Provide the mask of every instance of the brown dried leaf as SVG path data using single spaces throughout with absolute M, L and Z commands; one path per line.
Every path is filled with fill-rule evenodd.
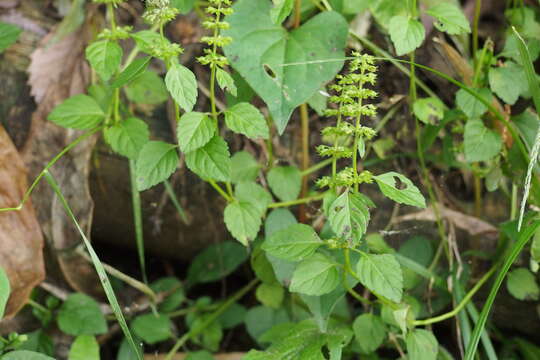
M 12 289 L 6 312 L 6 318 L 14 315 L 26 302 L 33 288 L 44 279 L 45 273 L 43 255 L 43 237 L 31 203 L 27 202 L 21 211 L 4 212 L 0 213 L 0 265 L 7 272 Z M 4 128 L 0 126 L 0 208 L 18 206 L 27 188 L 26 171 L 24 164 L 15 147 L 8 136 Z

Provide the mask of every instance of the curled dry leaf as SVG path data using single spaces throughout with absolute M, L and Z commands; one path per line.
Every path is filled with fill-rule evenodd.
M 45 273 L 43 255 L 43 237 L 31 203 L 27 202 L 22 211 L 0 212 L 0 265 L 7 273 L 11 284 L 12 292 L 7 305 L 6 318 L 14 315 L 26 302 L 33 288 L 44 279 Z M 11 140 L 2 126 L 0 126 L 0 185 L 0 208 L 18 206 L 22 199 L 24 194 L 27 189 L 26 170 L 22 160 Z

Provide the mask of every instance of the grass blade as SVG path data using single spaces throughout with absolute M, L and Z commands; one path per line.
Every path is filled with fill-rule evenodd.
M 140 193 L 137 187 L 136 182 L 135 161 L 130 159 L 129 161 L 130 179 L 131 187 L 132 203 L 135 232 L 137 250 L 140 264 L 143 281 L 146 285 L 148 283 L 147 279 L 146 268 L 145 256 L 144 239 L 143 231 L 142 214 Z

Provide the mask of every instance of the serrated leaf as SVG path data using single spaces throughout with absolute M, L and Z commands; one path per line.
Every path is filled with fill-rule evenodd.
M 57 317 L 57 322 L 59 327 L 64 333 L 75 336 L 82 335 L 91 335 L 102 334 L 107 331 L 107 324 L 104 316 L 101 311 L 97 302 L 88 296 L 81 293 L 76 293 L 69 296 L 59 309 Z
M 467 162 L 486 161 L 498 155 L 502 147 L 502 138 L 499 134 L 485 126 L 482 120 L 478 119 L 471 119 L 465 124 L 464 137 L 464 148 L 465 158 Z
M 248 151 L 239 151 L 234 154 L 231 158 L 231 183 L 237 183 L 247 181 L 256 181 L 261 166 Z
M 223 91 L 225 91 L 229 92 L 232 96 L 236 97 L 237 95 L 237 88 L 233 79 L 230 74 L 218 67 L 217 66 L 216 73 L 216 77 L 218 84 Z
M 231 161 L 227 143 L 220 137 L 216 135 L 204 146 L 194 151 L 187 153 L 185 158 L 187 167 L 192 171 L 204 179 L 213 179 L 219 181 L 229 181 L 231 172 Z
M 536 281 L 534 274 L 525 268 L 518 268 L 509 272 L 507 277 L 507 281 L 506 285 L 509 292 L 512 296 L 519 300 L 538 300 L 540 296 L 540 289 Z
M 270 194 L 261 186 L 253 182 L 245 181 L 237 184 L 235 191 L 235 198 L 241 201 L 250 203 L 256 207 L 260 216 L 263 216 L 265 214 L 269 204 L 272 202 L 272 198 Z
M 10 285 L 9 280 L 6 273 L 2 267 L 0 267 L 0 319 L 4 318 L 3 317 L 6 305 L 9 298 L 10 292 Z
M 192 111 L 197 99 L 198 92 L 197 87 L 198 87 L 196 77 L 189 69 L 182 65 L 178 64 L 174 64 L 169 69 L 165 77 L 165 83 L 168 90 L 175 101 L 184 111 L 188 112 Z
M 282 201 L 288 201 L 295 200 L 298 196 L 300 194 L 302 177 L 300 170 L 298 168 L 291 166 L 283 166 L 281 167 L 273 167 L 269 172 L 267 177 L 268 183 L 273 193 Z
M 320 253 L 316 253 L 300 262 L 293 274 L 291 284 L 289 288 L 291 292 L 297 292 L 308 295 L 317 296 L 329 293 L 335 289 L 340 283 L 341 279 L 340 272 L 336 263 L 326 256 Z
M 22 32 L 22 29 L 17 26 L 4 22 L 0 22 L 0 53 L 1 53 L 14 43 L 16 42 L 19 36 Z
M 250 241 L 254 240 L 262 224 L 260 215 L 260 211 L 256 206 L 249 202 L 241 201 L 236 201 L 228 204 L 224 211 L 224 218 L 225 224 L 230 233 L 241 243 L 246 247 Z
M 228 109 L 224 112 L 225 116 L 225 121 L 228 128 L 237 133 L 242 134 L 250 138 L 255 139 L 259 138 L 268 139 L 269 135 L 269 130 L 266 121 L 260 111 L 252 105 L 248 103 L 239 103 Z
M 289 32 L 279 25 L 274 24 L 270 15 L 272 4 L 267 0 L 241 0 L 234 3 L 234 13 L 224 19 L 230 23 L 230 29 L 224 31 L 223 35 L 232 37 L 234 41 L 223 49 L 231 64 L 267 104 L 272 118 L 276 125 L 279 133 L 283 132 L 294 109 L 306 101 L 326 83 L 334 78 L 344 64 L 340 61 L 323 61 L 331 59 L 335 60 L 343 57 L 346 43 L 348 28 L 346 20 L 336 12 L 326 11 L 314 16 L 297 29 Z M 300 63 L 294 66 L 282 66 L 289 63 Z M 249 17 L 251 21 L 244 21 Z
M 143 74 L 146 70 L 150 62 L 151 58 L 150 56 L 146 56 L 141 58 L 136 59 L 123 70 L 115 79 L 112 83 L 110 87 L 117 88 L 123 86 L 134 80 Z
M 343 300 L 345 295 L 346 291 L 343 287 L 339 287 L 329 293 L 319 296 L 313 296 L 301 294 L 301 298 L 307 306 L 309 310 L 312 314 L 321 332 L 327 332 L 329 319 L 339 301 Z
M 177 133 L 178 141 L 181 151 L 186 153 L 197 149 L 207 144 L 214 135 L 216 130 L 216 127 L 214 122 L 207 114 L 198 112 L 188 112 L 183 115 L 177 125 Z
M 413 113 L 417 116 L 419 120 L 426 124 L 435 124 L 444 117 L 444 105 L 438 98 L 432 97 L 422 98 L 415 101 L 413 105 Z
M 122 49 L 115 41 L 107 40 L 100 40 L 91 44 L 86 48 L 85 55 L 91 66 L 101 77 L 105 81 L 109 80 L 112 75 L 116 72 L 120 65 L 123 53 Z
M 206 283 L 216 281 L 230 274 L 248 258 L 248 254 L 245 247 L 237 242 L 229 241 L 223 241 L 223 242 L 211 245 L 198 254 L 190 264 L 188 271 L 187 280 L 189 284 Z
M 528 91 L 527 79 L 523 67 L 520 66 L 508 60 L 503 66 L 492 68 L 490 68 L 488 76 L 490 87 L 493 92 L 507 104 L 513 105 L 518 99 L 520 95 Z
M 281 24 L 291 13 L 293 9 L 294 4 L 294 0 L 273 0 L 273 6 L 270 12 L 270 16 L 274 24 Z
M 164 341 L 171 337 L 172 333 L 171 332 L 172 323 L 168 316 L 161 314 L 154 315 L 153 313 L 146 314 L 137 316 L 132 322 L 131 327 L 134 333 L 147 344 L 153 344 Z
M 147 124 L 141 119 L 131 117 L 129 118 L 114 125 L 114 126 L 105 128 L 104 133 L 104 138 L 114 151 L 133 160 L 136 159 L 140 151 L 149 140 L 149 130 Z
M 371 353 L 378 349 L 382 344 L 386 337 L 386 326 L 380 317 L 374 314 L 366 313 L 357 317 L 353 323 L 353 329 L 356 341 L 360 348 L 362 353 L 367 354 Z
M 159 141 L 150 141 L 144 145 L 140 152 L 136 162 L 137 190 L 142 191 L 148 189 L 153 186 L 168 179 L 171 174 L 176 170 L 179 160 L 178 154 L 175 145 L 166 143 Z
M 162 39 L 159 33 L 155 31 L 149 30 L 143 30 L 138 32 L 131 34 L 131 36 L 135 41 L 140 50 L 146 53 L 151 55 L 153 51 L 152 50 L 156 43 L 163 41 L 169 42 L 168 39 Z
M 417 329 L 407 334 L 406 341 L 408 356 L 409 360 L 436 360 L 439 346 L 437 340 L 432 332 L 422 329 Z
M 315 231 L 310 226 L 303 224 L 293 224 L 281 230 L 274 232 L 271 236 L 266 239 L 262 245 L 262 249 L 274 256 L 281 259 L 293 261 L 299 261 L 309 257 L 323 244 Z
M 71 346 L 69 353 L 68 360 L 100 360 L 99 345 L 96 340 L 95 336 L 85 335 L 81 335 L 76 338 Z
M 470 118 L 480 117 L 482 115 L 487 111 L 487 107 L 480 101 L 472 95 L 463 89 L 459 89 L 456 94 L 456 103 L 457 107 L 461 110 Z M 490 102 L 492 95 L 488 88 L 482 88 L 480 89 L 474 89 L 480 96 Z
M 397 303 L 401 302 L 403 290 L 403 280 L 401 267 L 395 257 L 389 254 L 374 255 L 370 254 L 364 254 L 357 263 L 356 270 L 362 284 L 377 294 Z
M 404 15 L 398 15 L 391 18 L 388 28 L 390 36 L 395 48 L 397 56 L 401 56 L 411 52 L 421 45 L 425 37 L 425 29 L 421 22 Z
M 425 199 L 418 188 L 405 176 L 396 172 L 388 172 L 387 173 L 372 177 L 377 183 L 381 191 L 384 195 L 398 203 L 405 204 L 422 208 L 426 207 Z
M 105 114 L 97 102 L 91 97 L 83 94 L 79 94 L 69 98 L 54 108 L 48 116 L 48 120 L 53 122 L 58 125 L 67 128 L 82 130 L 87 130 L 92 129 L 99 125 L 105 118 Z
M 129 100 L 138 104 L 145 104 L 156 105 L 162 103 L 168 99 L 168 92 L 162 78 L 152 71 L 147 69 L 139 76 L 130 82 L 124 89 Z
M 350 241 L 354 244 L 360 243 L 362 237 L 366 231 L 370 218 L 369 208 L 374 206 L 370 199 L 359 193 L 353 193 L 347 190 L 333 201 L 329 208 L 329 214 L 328 218 L 333 231 L 339 236 Z
M 458 35 L 472 32 L 471 31 L 470 25 L 462 10 L 452 3 L 445 2 L 441 2 L 429 8 L 426 13 L 434 17 L 437 21 L 434 23 L 436 28 L 440 31 L 445 32 L 451 35 Z
M 284 288 L 280 284 L 276 282 L 271 284 L 263 283 L 258 286 L 256 290 L 256 297 L 258 301 L 262 303 L 262 304 L 271 308 L 277 309 L 281 306 L 284 296 Z
M 13 351 L 3 355 L 2 360 L 55 360 L 54 358 L 38 353 L 32 351 L 22 350 L 16 350 L 18 351 Z

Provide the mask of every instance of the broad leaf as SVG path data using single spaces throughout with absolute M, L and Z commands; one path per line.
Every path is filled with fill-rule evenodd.
M 396 172 L 389 172 L 381 175 L 374 176 L 374 179 L 385 196 L 399 203 L 424 208 L 426 207 L 425 199 L 418 188 L 405 176 Z
M 48 120 L 53 122 L 58 125 L 67 128 L 86 130 L 92 129 L 99 125 L 105 118 L 105 114 L 97 102 L 90 96 L 79 94 L 69 98 L 54 108 L 48 116 Z
M 146 70 L 150 62 L 151 58 L 150 56 L 146 56 L 141 58 L 136 59 L 123 70 L 115 79 L 111 85 L 111 87 L 116 88 L 120 87 L 134 80 L 143 74 Z
M 168 90 L 175 101 L 185 112 L 191 112 L 196 102 L 198 93 L 197 88 L 197 81 L 195 76 L 189 69 L 182 65 L 178 64 L 174 64 L 169 69 L 165 77 L 165 83 Z
M 183 285 L 178 278 L 174 277 L 165 277 L 159 279 L 151 284 L 150 287 L 155 293 L 162 292 L 167 294 L 158 306 L 158 310 L 165 313 L 174 311 L 176 309 L 186 300 Z
M 289 317 L 285 308 L 274 309 L 264 306 L 256 306 L 249 309 L 245 317 L 245 325 L 249 334 L 254 340 L 261 341 L 261 335 L 265 334 L 268 331 L 276 325 L 286 323 L 289 321 Z
M 102 334 L 107 331 L 107 324 L 104 316 L 101 311 L 97 302 L 88 296 L 81 293 L 76 293 L 69 296 L 65 302 L 62 305 L 58 313 L 57 322 L 59 327 L 64 333 L 75 336 L 82 335 L 91 335 Z
M 135 117 L 131 117 L 111 127 L 106 128 L 104 131 L 104 138 L 114 151 L 131 159 L 136 159 L 140 151 L 149 140 L 149 132 L 147 124 L 143 121 Z
M 216 128 L 214 121 L 205 113 L 195 112 L 188 112 L 183 115 L 177 125 L 177 135 L 178 141 L 181 151 L 186 153 L 197 149 L 207 144 L 214 135 Z
M 470 118 L 480 117 L 482 115 L 487 111 L 487 107 L 479 100 L 469 93 L 463 89 L 459 89 L 456 94 L 456 103 L 457 107 L 461 110 Z M 488 88 L 482 88 L 480 89 L 473 89 L 483 98 L 489 102 L 491 101 L 492 95 Z
M 129 100 L 138 104 L 147 104 L 154 105 L 162 103 L 168 99 L 168 92 L 162 78 L 160 77 L 154 72 L 150 70 L 146 70 L 140 75 L 129 83 L 124 89 Z
M 226 276 L 232 272 L 247 259 L 248 255 L 245 247 L 236 242 L 230 241 L 226 241 L 211 245 L 204 250 L 199 254 L 195 258 L 190 264 L 188 271 L 187 280 L 189 284 L 213 282 Z
M 248 151 L 240 151 L 231 156 L 231 182 L 236 183 L 248 181 L 256 181 L 261 166 Z
M 270 284 L 268 283 L 263 283 L 258 286 L 256 290 L 256 299 L 264 305 L 272 308 L 277 309 L 281 306 L 284 296 L 284 289 L 279 283 L 275 282 Z
M 507 104 L 513 105 L 518 99 L 520 95 L 528 91 L 528 85 L 526 76 L 523 67 L 516 64 L 514 62 L 508 61 L 502 67 L 490 68 L 488 77 L 491 90 Z
M 489 160 L 495 156 L 498 155 L 502 147 L 502 140 L 500 134 L 499 134 L 485 126 L 482 120 L 478 119 L 471 119 L 465 124 L 464 139 L 464 145 L 465 159 L 469 162 L 485 161 Z
M 22 31 L 22 29 L 17 26 L 4 22 L 0 22 L 0 53 L 1 53 L 14 43 L 16 42 L 18 38 Z
M 204 146 L 194 151 L 187 153 L 185 158 L 187 167 L 192 171 L 204 179 L 213 179 L 219 181 L 229 181 L 231 173 L 231 161 L 227 143 L 220 137 L 216 135 Z
M 435 124 L 444 117 L 444 105 L 438 98 L 430 97 L 416 100 L 413 105 L 413 109 L 414 113 L 418 118 L 420 120 L 426 124 Z
M 274 5 L 270 12 L 270 16 L 273 23 L 279 25 L 290 15 L 293 9 L 294 5 L 294 0 L 273 0 Z
M 353 324 L 353 329 L 356 341 L 360 348 L 362 353 L 367 354 L 374 352 L 384 341 L 386 337 L 386 328 L 384 323 L 380 317 L 370 313 L 360 315 L 356 318 Z
M 218 67 L 216 69 L 216 77 L 218 84 L 223 91 L 225 91 L 229 92 L 232 96 L 236 97 L 237 95 L 237 88 L 235 84 L 234 80 L 230 74 Z
M 328 328 L 328 323 L 329 319 L 339 301 L 343 300 L 346 292 L 343 287 L 339 287 L 334 290 L 326 294 L 319 296 L 301 295 L 301 298 L 308 307 L 314 318 L 321 332 L 326 332 Z
M 430 8 L 425 12 L 436 19 L 435 26 L 439 31 L 445 32 L 451 35 L 456 35 L 470 33 L 471 29 L 468 21 L 463 12 L 454 4 L 447 2 L 441 2 Z
M 55 360 L 54 358 L 38 353 L 31 351 L 23 350 L 19 350 L 17 351 L 13 351 L 6 354 L 2 356 L 1 360 Z
M 341 275 L 336 262 L 321 253 L 317 253 L 300 262 L 293 274 L 293 276 L 289 290 L 292 292 L 297 292 L 308 295 L 317 296 L 329 293 L 335 289 L 340 283 L 341 279 Z
M 416 329 L 409 333 L 406 338 L 406 344 L 407 348 L 408 356 L 411 360 L 433 360 L 437 359 L 438 349 L 438 342 L 433 333 L 427 330 L 421 329 Z
M 399 15 L 393 17 L 390 21 L 388 30 L 398 56 L 404 55 L 413 51 L 421 45 L 425 37 L 425 29 L 421 22 L 404 15 Z
M 264 117 L 258 109 L 249 103 L 239 103 L 230 108 L 225 111 L 225 121 L 228 128 L 237 133 L 242 134 L 250 138 L 255 139 L 259 138 L 268 139 L 269 135 L 269 131 L 268 126 Z
M 389 254 L 376 255 L 368 254 L 364 254 L 357 263 L 356 270 L 362 284 L 377 294 L 397 303 L 401 302 L 403 289 L 403 280 L 401 268 L 398 262 L 394 256 Z
M 100 360 L 99 345 L 96 340 L 95 336 L 85 335 L 79 335 L 74 341 L 70 348 L 68 360 Z
M 282 201 L 288 201 L 295 200 L 300 193 L 301 187 L 302 176 L 298 168 L 291 166 L 287 166 L 283 167 L 273 167 L 268 174 L 267 178 L 269 186 L 275 195 Z
M 518 268 L 509 272 L 507 277 L 507 281 L 506 285 L 509 292 L 512 296 L 519 300 L 538 300 L 540 295 L 540 289 L 536 281 L 534 274 L 530 272 L 527 268 Z
M 374 206 L 370 199 L 359 193 L 353 193 L 347 190 L 333 201 L 329 208 L 329 214 L 328 218 L 333 231 L 340 237 L 347 240 L 352 244 L 359 244 L 363 235 L 366 231 L 370 218 L 369 208 Z
M 138 316 L 132 321 L 131 327 L 134 333 L 147 344 L 154 344 L 168 339 L 172 335 L 171 331 L 172 323 L 168 316 L 161 314 L 154 315 L 153 313 L 150 313 Z
M 224 220 L 227 228 L 233 236 L 236 239 L 246 247 L 250 241 L 254 240 L 261 226 L 261 219 L 260 210 L 256 206 L 249 202 L 241 201 L 235 201 L 228 204 L 224 212 Z
M 162 39 L 159 33 L 155 31 L 149 30 L 144 30 L 131 34 L 131 36 L 135 41 L 140 50 L 148 54 L 152 54 L 156 43 L 158 43 L 162 41 L 169 42 L 168 39 Z
M 116 72 L 120 65 L 123 53 L 122 49 L 115 41 L 107 40 L 100 40 L 91 44 L 87 47 L 85 52 L 87 60 L 88 60 L 92 68 L 100 75 L 103 80 L 107 81 Z
M 230 24 L 230 28 L 222 33 L 234 39 L 233 43 L 224 48 L 225 54 L 233 66 L 266 103 L 279 132 L 283 132 L 294 109 L 306 101 L 327 82 L 333 79 L 343 65 L 343 61 L 323 61 L 343 58 L 347 36 L 348 26 L 344 18 L 336 12 L 323 12 L 313 17 L 298 28 L 289 33 L 281 26 L 273 23 L 270 14 L 272 3 L 267 0 L 238 0 L 233 7 L 235 13 L 225 18 Z M 295 65 L 283 66 L 294 62 Z
M 275 232 L 263 242 L 262 248 L 270 254 L 281 259 L 293 261 L 299 261 L 311 256 L 323 243 L 311 226 L 303 224 L 294 224 Z
M 136 163 L 137 185 L 138 190 L 141 191 L 148 189 L 153 186 L 168 179 L 171 174 L 177 169 L 179 159 L 175 145 L 170 144 L 159 141 L 150 141 L 144 145 L 140 152 Z
M 265 214 L 269 204 L 272 202 L 272 198 L 270 194 L 261 186 L 253 182 L 246 181 L 238 183 L 235 189 L 235 197 L 242 202 L 247 202 L 253 205 L 257 208 L 259 216 L 261 217 Z
M 9 298 L 10 292 L 10 285 L 9 280 L 6 273 L 5 272 L 1 266 L 0 268 L 0 319 L 4 318 L 3 317 L 6 305 Z

